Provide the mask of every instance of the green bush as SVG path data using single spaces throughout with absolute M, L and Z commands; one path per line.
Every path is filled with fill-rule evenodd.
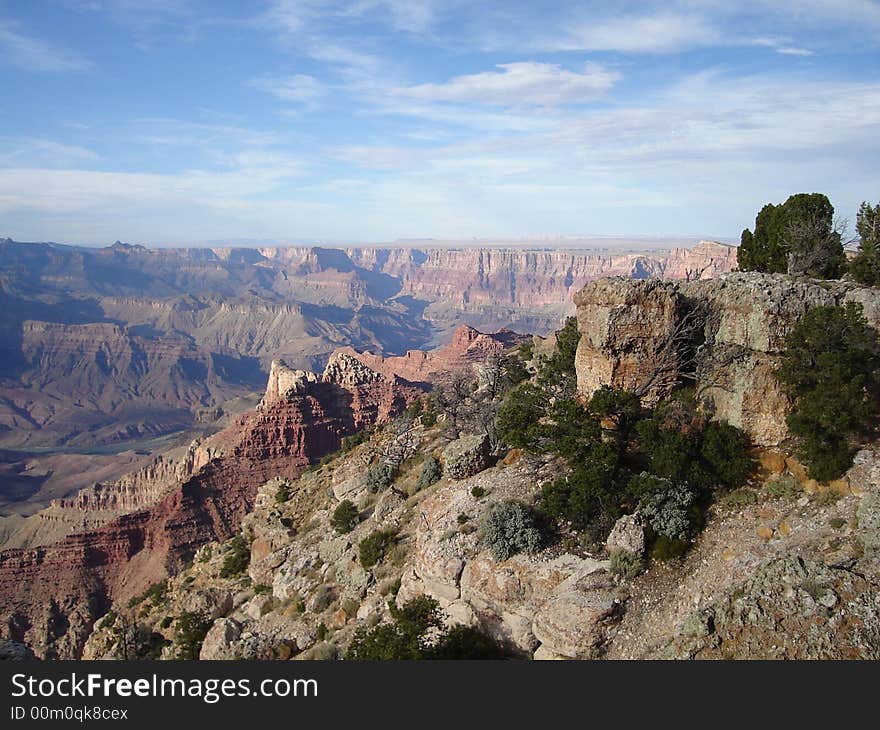
M 165 579 L 152 585 L 143 593 L 138 596 L 132 598 L 129 602 L 129 608 L 133 608 L 137 605 L 148 602 L 152 605 L 158 605 L 163 601 L 167 593 L 168 587 L 168 581 Z
M 495 659 L 504 658 L 508 655 L 498 643 L 478 630 L 470 627 L 455 627 L 444 630 L 444 622 L 437 601 L 426 596 L 420 596 L 410 600 L 401 609 L 389 602 L 393 623 L 380 625 L 369 630 L 362 628 L 356 631 L 346 655 L 348 660 L 419 660 L 442 659 Z
M 783 499 L 787 501 L 793 501 L 799 497 L 802 493 L 802 488 L 795 477 L 786 474 L 778 477 L 770 481 L 766 484 L 766 489 L 769 496 L 775 499 Z
M 357 525 L 359 521 L 359 512 L 356 506 L 349 500 L 343 500 L 336 508 L 332 514 L 330 522 L 335 531 L 340 534 L 346 534 L 352 531 Z
M 233 578 L 238 576 L 245 572 L 249 565 L 250 559 L 250 546 L 242 535 L 236 535 L 229 543 L 227 547 L 226 555 L 220 571 L 220 577 L 225 578 Z
M 613 550 L 610 555 L 610 568 L 611 572 L 624 578 L 631 579 L 639 575 L 645 567 L 641 556 L 627 550 Z
M 790 431 L 798 440 L 800 458 L 807 466 L 811 477 L 825 483 L 840 476 L 852 465 L 853 440 L 868 433 L 877 413 L 878 370 L 880 366 L 880 349 L 876 333 L 868 327 L 859 304 L 848 303 L 843 307 L 817 307 L 809 311 L 787 336 L 785 352 L 777 376 L 785 391 L 795 401 L 793 410 L 787 419 Z
M 174 641 L 177 651 L 176 659 L 187 660 L 198 660 L 203 641 L 211 625 L 211 621 L 199 613 L 191 612 L 185 612 L 177 618 L 175 630 Z
M 860 238 L 859 250 L 854 258 L 850 261 L 849 272 L 856 281 L 864 285 L 876 287 L 880 286 L 880 204 L 873 206 L 863 201 L 858 212 L 856 228 Z
M 381 561 L 390 547 L 394 542 L 396 534 L 393 530 L 376 530 L 371 533 L 359 543 L 359 556 L 361 565 L 367 569 L 371 568 Z
M 426 459 L 423 466 L 417 483 L 420 490 L 430 486 L 439 481 L 442 476 L 443 470 L 440 461 L 436 458 L 432 456 Z
M 535 450 L 539 448 L 541 435 L 543 430 L 540 422 L 546 413 L 547 403 L 546 394 L 534 384 L 525 383 L 511 390 L 499 409 L 496 419 L 496 427 L 500 438 L 511 447 Z
M 645 497 L 640 501 L 639 510 L 648 522 L 654 532 L 671 540 L 684 541 L 690 538 L 694 530 L 695 524 L 694 512 L 693 508 L 696 501 L 696 496 L 692 489 L 685 484 L 672 485 L 668 490 L 655 492 Z
M 662 411 L 651 418 L 639 422 L 636 427 L 640 445 L 644 453 L 649 457 L 651 470 L 654 474 L 679 482 L 686 482 L 696 489 L 702 491 L 711 491 L 719 488 L 734 489 L 744 485 L 756 468 L 756 463 L 750 452 L 750 443 L 746 434 L 728 423 L 712 422 L 705 425 L 698 420 L 689 421 L 682 430 L 681 423 L 669 428 L 668 421 Z
M 540 547 L 542 539 L 531 512 L 525 505 L 515 502 L 501 502 L 492 506 L 483 525 L 481 537 L 484 545 L 489 549 L 496 560 L 505 560 L 520 552 L 536 552 Z
M 289 501 L 291 496 L 290 485 L 287 481 L 281 483 L 276 492 L 275 497 L 275 502 L 278 504 L 283 503 Z
M 553 517 L 569 521 L 575 529 L 584 529 L 591 523 L 600 518 L 606 522 L 620 515 L 614 496 L 616 491 L 615 474 L 618 465 L 619 453 L 616 447 L 610 444 L 600 443 L 594 446 L 587 457 L 575 466 L 568 475 L 559 478 L 542 487 L 541 503 L 545 512 Z
M 384 462 L 369 469 L 366 476 L 366 485 L 369 492 L 374 493 L 378 493 L 390 487 L 394 481 L 396 474 L 396 469 L 390 464 Z
M 438 418 L 437 414 L 436 405 L 433 399 L 428 398 L 421 414 L 421 423 L 424 428 L 433 428 L 437 423 Z

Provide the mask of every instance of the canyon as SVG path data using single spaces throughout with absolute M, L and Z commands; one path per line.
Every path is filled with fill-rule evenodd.
M 51 658 L 77 656 L 94 623 L 115 602 L 125 602 L 166 576 L 178 572 L 204 543 L 228 538 L 237 531 L 244 516 L 252 509 L 258 486 L 273 478 L 296 478 L 310 465 L 339 448 L 343 437 L 376 425 L 386 424 L 429 389 L 424 383 L 413 383 L 384 367 L 385 373 L 369 368 L 370 354 L 360 358 L 345 349 L 331 355 L 322 374 L 291 368 L 279 359 L 272 362 L 264 396 L 256 408 L 203 441 L 195 441 L 181 454 L 160 454 L 148 465 L 117 480 L 88 487 L 71 498 L 58 500 L 26 520 L 7 540 L 8 549 L 0 553 L 0 596 L 7 638 L 28 643 L 38 655 Z M 509 345 L 509 336 L 493 337 L 462 326 L 450 344 L 434 355 L 425 353 L 419 360 L 433 362 L 433 373 L 449 373 Z

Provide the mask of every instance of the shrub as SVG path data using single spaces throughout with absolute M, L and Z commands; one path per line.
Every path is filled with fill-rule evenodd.
M 788 501 L 793 501 L 801 495 L 802 489 L 796 478 L 790 475 L 782 475 L 770 481 L 766 484 L 766 489 L 769 496 L 775 499 L 784 499 Z
M 531 512 L 526 506 L 516 502 L 501 502 L 492 506 L 482 529 L 482 541 L 489 549 L 496 560 L 505 560 L 520 552 L 536 552 L 541 544 L 541 535 L 535 524 L 534 518 Z
M 275 495 L 275 502 L 279 504 L 289 501 L 290 497 L 291 497 L 290 484 L 286 482 L 282 482 L 278 488 Z
M 365 428 L 357 432 L 348 436 L 342 438 L 339 452 L 343 454 L 349 452 L 361 444 L 366 442 L 369 438 L 371 434 L 371 429 Z
M 356 506 L 349 500 L 343 500 L 336 508 L 332 514 L 330 522 L 335 531 L 340 534 L 346 534 L 350 532 L 355 528 L 359 521 L 359 512 Z
M 849 268 L 850 273 L 855 280 L 862 284 L 875 287 L 880 286 L 880 204 L 873 206 L 863 201 L 858 212 L 856 228 L 860 238 L 859 250 L 855 257 L 851 260 Z
M 741 430 L 728 423 L 712 421 L 707 425 L 701 436 L 700 443 L 700 455 L 714 481 L 729 489 L 735 489 L 744 485 L 755 470 L 756 464 L 750 452 L 750 442 L 748 436 Z
M 396 534 L 393 530 L 376 530 L 371 533 L 359 543 L 359 557 L 362 566 L 367 569 L 371 568 L 381 561 L 385 555 L 389 547 L 393 544 Z
M 852 439 L 867 433 L 876 414 L 876 399 L 880 359 L 877 336 L 868 326 L 859 305 L 848 302 L 844 307 L 817 307 L 809 311 L 788 335 L 783 360 L 777 375 L 786 393 L 795 400 L 794 409 L 787 419 L 789 430 L 799 441 L 799 455 L 808 468 L 811 477 L 823 482 L 829 481 L 842 475 L 852 463 Z
M 641 448 L 649 456 L 651 470 L 654 474 L 678 482 L 688 482 L 695 490 L 708 491 L 718 488 L 735 489 L 746 483 L 757 466 L 749 450 L 751 444 L 746 434 L 739 429 L 727 423 L 717 422 L 704 423 L 694 417 L 685 416 L 685 423 L 679 422 L 669 428 L 670 414 L 659 409 L 654 417 L 639 422 L 636 427 Z
M 641 573 L 644 567 L 642 557 L 636 553 L 626 550 L 613 550 L 610 556 L 610 566 L 611 572 L 622 577 L 630 579 L 635 577 Z
M 624 435 L 628 432 L 629 428 L 638 418 L 641 411 L 641 405 L 639 396 L 631 392 L 612 388 L 608 386 L 603 386 L 595 391 L 589 402 L 589 410 L 596 416 L 603 418 L 610 418 Z
M 545 414 L 547 396 L 537 387 L 530 383 L 524 383 L 510 391 L 499 409 L 496 420 L 496 427 L 500 438 L 511 447 L 534 450 L 538 448 L 542 431 L 540 422 Z
M 366 485 L 369 492 L 374 493 L 381 492 L 390 487 L 394 480 L 396 469 L 390 464 L 384 462 L 369 469 L 366 476 Z
M 423 489 L 436 483 L 442 476 L 443 472 L 441 462 L 436 458 L 432 456 L 425 461 L 418 479 L 418 485 L 419 489 Z
M 431 428 L 437 424 L 437 413 L 436 406 L 433 399 L 428 399 L 423 409 L 420 420 L 423 427 L 427 428 Z
M 250 560 L 250 547 L 242 535 L 236 535 L 229 543 L 226 554 L 220 572 L 220 577 L 225 578 L 233 578 L 242 574 L 248 567 Z
M 479 499 L 486 495 L 485 489 L 478 485 L 471 488 L 471 494 L 475 499 Z
M 505 657 L 506 653 L 498 643 L 475 628 L 459 626 L 444 630 L 444 624 L 437 601 L 426 596 L 420 596 L 410 600 L 401 609 L 389 602 L 393 623 L 379 625 L 369 630 L 362 628 L 356 631 L 346 655 L 349 660 L 496 659 Z
M 737 255 L 739 268 L 744 271 L 761 271 L 775 273 L 803 274 L 823 278 L 839 277 L 847 267 L 839 230 L 834 229 L 834 208 L 826 196 L 820 193 L 791 195 L 782 205 L 767 204 L 757 215 L 754 234 L 746 228 L 743 232 Z
M 168 581 L 165 579 L 152 585 L 140 595 L 132 598 L 129 602 L 129 609 L 139 604 L 148 602 L 152 605 L 158 605 L 163 601 L 167 593 L 168 587 Z
M 617 516 L 618 510 L 613 498 L 615 489 L 614 478 L 619 456 L 618 450 L 612 445 L 603 443 L 595 445 L 586 459 L 572 469 L 571 473 L 544 486 L 541 496 L 541 502 L 544 509 L 551 516 L 567 520 L 577 529 L 584 529 L 591 523 L 600 517 L 607 521 Z
M 211 624 L 210 620 L 197 612 L 185 612 L 177 618 L 174 642 L 177 648 L 177 658 L 184 660 L 194 660 L 198 659 L 202 644 Z
M 668 489 L 650 494 L 641 500 L 639 510 L 646 519 L 655 533 L 671 540 L 685 541 L 691 536 L 695 522 L 692 508 L 696 500 L 696 496 L 689 486 L 685 484 L 678 484 Z

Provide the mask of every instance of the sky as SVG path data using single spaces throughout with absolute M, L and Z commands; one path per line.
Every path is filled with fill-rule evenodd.
M 400 238 L 488 238 L 591 234 L 738 238 L 762 206 L 797 192 L 825 192 L 842 217 L 852 220 L 861 200 L 880 200 L 880 0 L 676 0 L 629 2 L 482 2 L 478 0 L 249 0 L 0 0 L 0 237 L 107 245 L 117 239 L 149 245 L 231 240 L 389 241 Z

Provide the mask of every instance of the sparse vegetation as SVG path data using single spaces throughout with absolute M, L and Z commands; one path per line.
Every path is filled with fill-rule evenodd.
M 279 486 L 276 492 L 275 496 L 275 500 L 276 504 L 280 504 L 289 501 L 291 496 L 290 485 L 288 482 L 284 481 Z
M 143 593 L 138 596 L 132 598 L 129 602 L 129 609 L 141 604 L 158 605 L 164 600 L 168 590 L 168 581 L 165 579 L 152 585 Z
M 220 571 L 220 577 L 225 578 L 234 578 L 243 574 L 247 569 L 250 562 L 250 546 L 242 535 L 236 535 L 227 545 L 225 558 Z
M 346 499 L 341 502 L 336 508 L 332 514 L 330 522 L 335 531 L 340 534 L 346 534 L 351 532 L 357 525 L 360 518 L 358 509 L 351 501 Z
M 436 457 L 430 456 L 425 461 L 418 479 L 418 488 L 423 489 L 429 487 L 441 479 L 443 471 L 441 463 Z
M 461 626 L 445 629 L 438 603 L 430 597 L 418 596 L 399 608 L 393 603 L 388 603 L 394 623 L 379 625 L 369 630 L 362 628 L 356 631 L 345 658 L 352 660 L 404 660 L 455 659 L 505 659 L 508 655 L 498 643 L 475 628 Z
M 396 470 L 394 466 L 387 462 L 383 462 L 369 469 L 366 476 L 366 485 L 369 492 L 374 493 L 382 492 L 393 484 L 396 474 Z
M 359 543 L 359 557 L 361 565 L 367 569 L 371 568 L 381 561 L 389 549 L 393 545 L 396 535 L 395 531 L 390 530 L 376 530 L 371 533 Z
M 174 642 L 176 649 L 176 658 L 183 660 L 198 660 L 202 644 L 211 624 L 209 620 L 201 614 L 193 612 L 185 612 L 177 618 L 174 637 Z
M 627 550 L 613 550 L 610 555 L 610 568 L 611 572 L 621 577 L 628 579 L 636 578 L 644 569 L 644 563 L 641 556 Z
M 525 505 L 515 502 L 501 502 L 493 505 L 482 528 L 482 540 L 496 560 L 505 560 L 520 552 L 536 552 L 540 547 L 542 538 L 531 512 Z

